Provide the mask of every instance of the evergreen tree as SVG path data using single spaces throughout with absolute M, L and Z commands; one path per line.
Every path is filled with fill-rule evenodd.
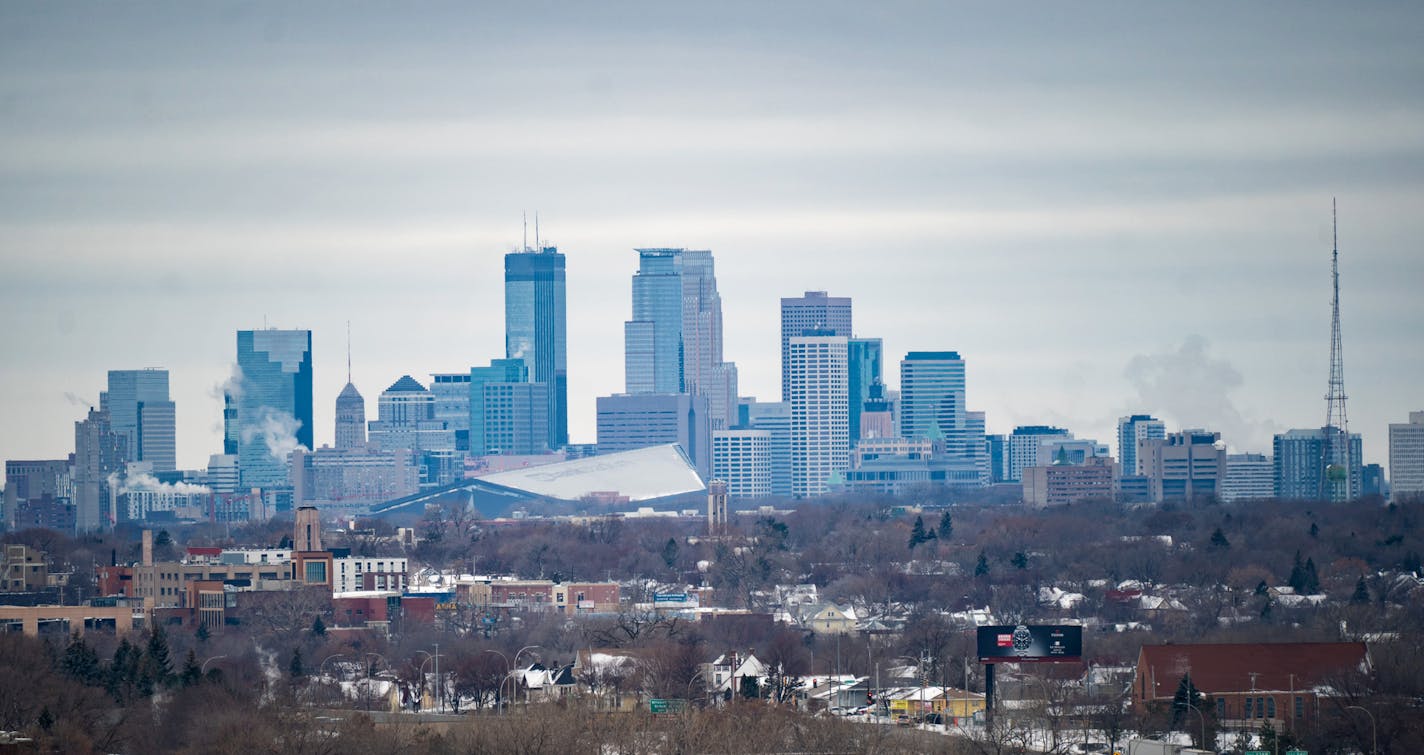
M 1314 522 L 1312 522 L 1309 530 L 1309 534 L 1312 539 L 1318 539 L 1319 529 L 1318 525 Z
M 1189 711 L 1188 704 L 1201 711 L 1202 694 L 1195 686 L 1188 674 L 1183 676 L 1174 695 L 1172 706 L 1173 714 L 1173 726 L 1175 727 L 1183 720 L 1194 715 Z
M 205 623 L 200 623 L 195 633 L 195 636 L 199 643 L 206 643 L 210 637 L 210 632 Z
M 1305 566 L 1305 594 L 1318 594 L 1320 591 L 1320 584 L 1313 558 L 1307 558 Z
M 121 703 L 132 697 L 137 682 L 138 668 L 141 652 L 129 642 L 127 638 L 121 638 L 107 670 L 105 682 L 106 689 L 114 700 Z
M 1297 594 L 1304 594 L 1306 581 L 1304 564 L 1302 560 L 1300 551 L 1296 551 L 1292 568 L 1287 583 Z
M 165 633 L 160 625 L 155 625 L 152 630 L 144 653 L 144 669 L 146 677 L 155 685 L 168 686 L 174 681 L 174 673 L 168 645 Z
M 315 637 L 325 637 L 326 633 L 326 627 L 320 615 L 317 615 L 314 620 L 311 629 L 312 635 Z
M 990 569 L 985 552 L 981 551 L 978 557 L 974 573 L 976 577 L 987 576 Z
M 1370 600 L 1369 592 L 1363 576 L 1358 579 L 1350 602 L 1356 604 L 1368 604 Z
M 293 650 L 293 654 L 289 663 L 289 674 L 292 679 L 298 679 L 304 675 L 304 670 L 301 652 L 299 648 Z
M 41 729 L 47 732 L 51 730 L 55 721 L 53 715 L 46 704 L 42 709 L 37 719 L 37 723 Z
M 678 559 L 679 551 L 679 547 L 675 538 L 670 537 L 662 549 L 662 557 L 666 565 L 670 569 L 674 569 Z
M 1217 527 L 1210 538 L 1210 544 L 1211 548 L 1219 550 L 1229 549 L 1231 544 L 1220 527 Z
M 908 547 L 911 551 L 926 540 L 925 529 L 922 517 L 917 516 L 914 522 L 908 543 Z
M 760 690 L 757 679 L 749 675 L 741 677 L 739 693 L 744 699 L 757 699 L 760 695 Z
M 938 526 L 937 531 L 939 539 L 946 542 L 953 538 L 953 523 L 951 513 L 947 510 L 942 513 Z
M 1028 563 L 1027 556 L 1022 552 L 1016 552 L 1011 561 L 1012 565 L 1020 570 L 1026 570 Z
M 182 670 L 179 677 L 182 686 L 187 687 L 197 684 L 201 678 L 201 668 L 196 659 L 195 651 L 190 649 L 185 659 Z
M 1255 595 L 1267 595 L 1269 588 L 1265 580 L 1261 580 L 1258 584 L 1255 589 Z
M 96 651 L 86 643 L 76 631 L 60 660 L 60 668 L 68 676 L 86 685 L 97 686 L 104 684 L 104 674 Z

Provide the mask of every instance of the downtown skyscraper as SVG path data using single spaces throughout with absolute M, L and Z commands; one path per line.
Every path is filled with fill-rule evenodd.
M 848 337 L 812 329 L 789 341 L 787 372 L 791 423 L 792 451 L 791 455 L 792 495 L 798 498 L 811 498 L 827 492 L 833 481 L 849 467 Z
M 237 365 L 240 374 L 225 394 L 225 416 L 231 424 L 224 435 L 235 443 L 239 465 L 240 487 L 245 488 L 285 485 L 288 481 L 287 463 L 290 452 L 299 446 L 313 448 L 313 387 L 311 330 L 264 329 L 237 331 Z
M 169 372 L 163 369 L 144 369 L 140 370 L 109 370 L 107 390 L 100 393 L 100 410 L 108 412 L 112 430 L 127 437 L 127 461 L 149 462 L 156 473 L 176 470 L 175 407 L 169 396 Z
M 807 331 L 814 330 L 848 338 L 852 337 L 852 306 L 850 297 L 829 297 L 825 291 L 808 291 L 801 297 L 782 297 L 780 304 L 782 387 L 782 401 L 790 401 L 790 388 L 789 367 L 791 339 L 805 335 Z
M 522 360 L 527 370 L 527 382 L 547 384 L 548 408 L 546 413 L 549 429 L 545 445 L 552 450 L 568 445 L 567 374 L 567 338 L 565 258 L 554 246 L 542 246 L 536 250 L 526 249 L 505 255 L 505 288 L 506 358 Z
M 713 258 L 710 251 L 673 248 L 638 249 L 640 264 L 632 282 L 632 318 L 625 323 L 625 390 L 627 394 L 685 394 L 707 397 L 713 430 L 726 428 L 735 420 L 737 377 L 735 364 L 723 361 L 721 297 L 717 291 Z

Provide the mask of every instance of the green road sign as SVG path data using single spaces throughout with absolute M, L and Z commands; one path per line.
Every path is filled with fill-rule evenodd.
M 687 701 L 680 699 L 652 699 L 649 701 L 650 707 L 650 712 L 655 714 L 676 713 L 681 712 L 686 709 Z
M 1288 750 L 1284 755 L 1308 755 L 1308 751 L 1302 750 Z

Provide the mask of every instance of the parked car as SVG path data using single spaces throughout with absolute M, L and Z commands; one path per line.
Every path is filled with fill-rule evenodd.
M 914 722 L 910 716 L 905 714 L 898 714 L 895 718 L 896 725 L 903 726 L 911 726 Z

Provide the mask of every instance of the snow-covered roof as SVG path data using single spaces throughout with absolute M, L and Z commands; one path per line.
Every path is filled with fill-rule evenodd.
M 575 501 L 594 493 L 614 492 L 633 501 L 644 501 L 703 491 L 707 487 L 681 448 L 674 443 L 497 473 L 481 477 L 482 481 L 548 498 Z

